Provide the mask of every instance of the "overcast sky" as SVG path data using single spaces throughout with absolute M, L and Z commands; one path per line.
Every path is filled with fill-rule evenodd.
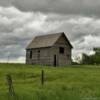
M 9 59 L 10 62 L 25 62 L 25 49 L 27 45 L 32 39 L 35 36 L 40 34 L 44 34 L 60 32 L 65 32 L 70 41 L 74 48 L 73 51 L 73 57 L 77 56 L 83 52 L 89 53 L 92 51 L 93 47 L 100 47 L 100 0 L 0 0 L 0 61 L 6 61 Z

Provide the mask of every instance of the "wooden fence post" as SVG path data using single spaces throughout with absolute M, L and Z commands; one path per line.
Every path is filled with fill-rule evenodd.
M 41 73 L 41 84 L 44 85 L 44 70 L 42 70 Z
M 6 77 L 7 81 L 8 89 L 10 96 L 14 96 L 15 94 L 13 85 L 12 80 L 12 79 L 11 75 L 7 74 Z

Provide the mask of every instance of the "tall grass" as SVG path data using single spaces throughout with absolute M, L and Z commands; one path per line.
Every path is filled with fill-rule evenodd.
M 42 66 L 34 65 L 36 66 L 31 65 L 17 64 L 0 64 L 0 100 L 100 100 L 100 66 L 94 66 L 90 65 L 90 66 L 87 65 L 83 66 L 81 65 L 75 66 L 55 67 Z M 15 95 L 14 97 L 10 97 L 8 93 L 8 88 L 6 80 L 6 74 L 10 74 L 12 76 L 15 93 Z M 45 72 L 45 82 L 43 86 L 41 84 L 40 75 L 41 77 L 41 72 L 42 68 Z

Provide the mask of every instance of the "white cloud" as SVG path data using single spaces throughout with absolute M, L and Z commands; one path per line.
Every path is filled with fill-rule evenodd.
M 0 23 L 0 56 L 1 62 L 3 58 L 3 61 L 7 61 L 7 57 L 9 56 L 11 60 L 10 61 L 14 62 L 16 59 L 16 62 L 21 61 L 17 59 L 22 58 L 24 57 L 25 59 L 25 50 L 24 50 L 29 42 L 35 35 L 39 34 L 43 34 L 44 32 L 48 32 L 50 29 L 51 31 L 53 26 L 53 29 L 57 28 L 57 26 L 55 26 L 55 23 L 52 23 L 46 22 L 46 20 L 48 16 L 42 13 L 38 12 L 22 12 L 16 8 L 14 7 L 10 7 L 6 8 L 4 7 L 0 7 L 0 20 L 1 18 Z
M 7 61 L 7 57 L 10 56 L 10 61 L 15 62 L 13 61 L 19 62 L 21 61 L 22 63 L 25 59 L 25 48 L 35 35 L 42 34 L 58 32 L 64 31 L 67 35 L 71 42 L 74 47 L 73 54 L 73 56 L 83 52 L 90 52 L 94 46 L 100 46 L 100 28 L 97 26 L 100 26 L 100 19 L 92 18 L 93 17 L 88 17 L 76 16 L 68 15 L 50 14 L 52 13 L 47 14 L 38 12 L 23 12 L 14 7 L 10 7 L 6 8 L 4 7 L 0 7 L 0 47 L 0 61 Z

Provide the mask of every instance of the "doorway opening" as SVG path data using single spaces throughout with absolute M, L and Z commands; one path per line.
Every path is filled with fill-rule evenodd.
M 55 54 L 54 56 L 54 65 L 56 68 L 57 64 L 57 58 Z

